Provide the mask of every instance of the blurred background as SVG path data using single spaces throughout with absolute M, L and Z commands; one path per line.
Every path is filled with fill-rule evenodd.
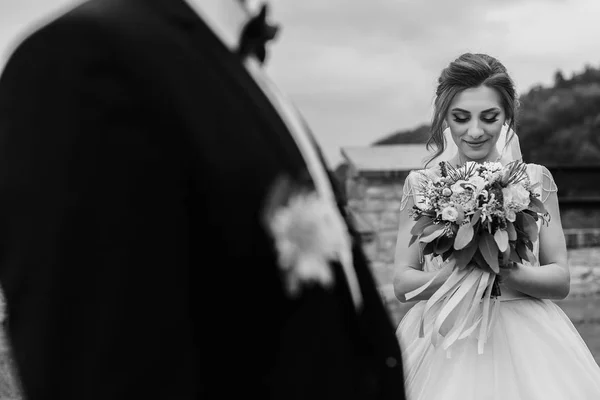
M 407 172 L 422 165 L 436 81 L 442 69 L 464 51 L 489 53 L 504 63 L 517 85 L 521 98 L 521 108 L 517 128 L 525 161 L 543 164 L 549 168 L 557 182 L 573 277 L 571 295 L 560 304 L 571 318 L 600 362 L 600 240 L 600 55 L 599 51 L 600 25 L 600 2 L 596 0 L 318 0 L 271 0 L 271 18 L 283 27 L 276 42 L 271 46 L 267 69 L 275 81 L 295 101 L 306 117 L 346 192 L 350 207 L 365 240 L 365 247 L 392 318 L 397 323 L 411 305 L 401 304 L 394 298 L 390 283 L 393 272 L 393 250 L 402 185 Z M 0 0 L 0 69 L 23 35 L 57 13 L 77 3 L 72 0 Z M 0 382 L 0 398 L 10 398 L 15 393 L 12 384 Z

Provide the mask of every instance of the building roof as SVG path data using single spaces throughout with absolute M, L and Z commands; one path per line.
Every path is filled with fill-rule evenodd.
M 367 147 L 344 147 L 341 151 L 342 155 L 354 171 L 361 172 L 395 172 L 408 171 L 423 168 L 428 158 L 432 153 L 426 149 L 425 144 L 402 144 L 400 145 L 386 145 Z

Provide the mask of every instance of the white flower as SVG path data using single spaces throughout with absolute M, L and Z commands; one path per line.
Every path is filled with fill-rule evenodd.
M 503 165 L 499 162 L 484 162 L 483 165 L 485 169 L 492 173 L 494 173 L 503 169 Z
M 522 184 L 518 183 L 516 184 L 512 184 L 502 189 L 502 192 L 504 200 L 504 207 L 513 209 L 517 211 L 521 211 L 525 209 L 529 206 L 530 202 L 530 193 Z
M 421 210 L 426 211 L 430 210 L 432 205 L 431 200 L 429 197 L 423 197 L 417 201 L 416 206 Z
M 346 261 L 350 257 L 351 263 L 351 240 L 345 223 L 332 204 L 319 198 L 315 192 L 292 197 L 287 205 L 274 211 L 268 221 L 268 227 L 275 242 L 279 265 L 284 276 L 289 294 L 293 296 L 298 295 L 303 286 L 310 284 L 319 284 L 325 287 L 330 287 L 335 283 L 330 261 Z
M 443 220 L 452 222 L 456 221 L 459 215 L 459 213 L 457 209 L 451 206 L 448 206 L 443 209 L 441 214 Z
M 478 194 L 481 196 L 482 196 L 484 201 L 487 201 L 489 196 L 489 192 L 488 191 L 484 189 L 485 190 L 483 190 Z
M 516 214 L 515 211 L 511 209 L 507 209 L 506 212 L 506 219 L 511 222 L 515 222 L 516 218 Z
M 469 178 L 468 182 L 475 186 L 475 191 L 479 193 L 480 192 L 484 189 L 487 183 L 485 179 L 483 177 L 479 176 L 474 176 Z
M 469 212 L 474 211 L 475 208 L 477 204 L 475 200 L 476 199 L 472 199 L 467 201 L 463 204 L 463 207 L 465 212 Z
M 466 187 L 470 186 L 468 181 L 464 180 L 457 180 L 451 187 L 452 192 L 456 194 L 460 194 L 464 192 Z
M 448 197 L 452 195 L 452 190 L 449 188 L 444 188 L 442 191 L 442 195 Z

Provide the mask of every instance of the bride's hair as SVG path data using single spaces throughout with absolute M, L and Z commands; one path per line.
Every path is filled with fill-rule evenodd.
M 427 149 L 435 149 L 436 153 L 429 159 L 428 163 L 442 154 L 446 146 L 444 138 L 445 119 L 451 103 L 456 95 L 466 89 L 478 87 L 483 85 L 495 90 L 499 95 L 507 118 L 509 131 L 515 132 L 515 120 L 518 101 L 515 86 L 503 64 L 495 58 L 485 54 L 465 53 L 449 64 L 442 72 L 439 78 L 434 105 L 434 113 L 431 126 L 431 135 L 426 144 Z M 507 138 L 507 144 L 513 136 Z

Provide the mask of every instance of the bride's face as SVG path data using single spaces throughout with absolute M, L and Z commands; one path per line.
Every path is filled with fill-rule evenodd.
M 464 161 L 470 160 L 477 161 L 495 160 L 499 155 L 496 146 L 502 127 L 506 120 L 506 116 L 502 106 L 500 96 L 495 90 L 485 86 L 478 87 L 466 89 L 455 96 L 449 108 L 446 121 L 451 131 L 453 139 L 458 148 L 459 154 Z

